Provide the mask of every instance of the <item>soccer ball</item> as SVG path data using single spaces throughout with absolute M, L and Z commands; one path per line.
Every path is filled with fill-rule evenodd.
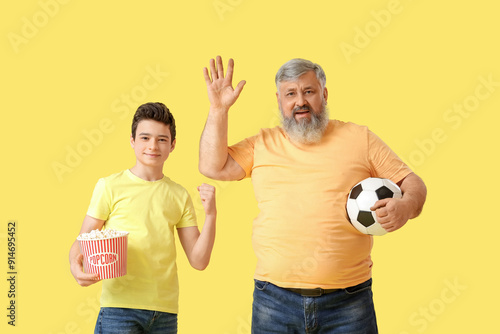
M 349 194 L 346 207 L 348 215 L 352 224 L 356 229 L 365 234 L 380 236 L 385 234 L 388 232 L 378 223 L 375 211 L 370 211 L 370 207 L 372 207 L 376 201 L 387 198 L 401 198 L 402 194 L 400 188 L 394 183 L 388 179 L 376 178 L 370 177 L 360 182 L 353 187 Z

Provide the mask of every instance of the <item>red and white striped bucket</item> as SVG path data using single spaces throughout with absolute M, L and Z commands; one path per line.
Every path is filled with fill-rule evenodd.
M 85 272 L 90 273 L 99 273 L 99 279 L 115 278 L 126 275 L 127 271 L 127 255 L 128 233 L 121 236 L 101 239 L 79 240 L 80 249 L 84 257 L 83 262 Z

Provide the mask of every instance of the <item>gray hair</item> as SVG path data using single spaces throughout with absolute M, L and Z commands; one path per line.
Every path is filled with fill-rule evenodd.
M 299 58 L 295 58 L 290 60 L 281 66 L 276 75 L 275 78 L 276 87 L 279 89 L 280 82 L 285 81 L 295 81 L 302 75 L 309 71 L 314 71 L 319 82 L 322 88 L 324 88 L 326 83 L 326 76 L 321 66 L 308 60 L 303 59 Z

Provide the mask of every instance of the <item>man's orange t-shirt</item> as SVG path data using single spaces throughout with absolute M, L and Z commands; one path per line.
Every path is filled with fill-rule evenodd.
M 245 139 L 229 148 L 229 154 L 246 171 L 246 177 L 251 177 L 260 213 L 254 220 L 252 241 L 257 260 L 255 278 L 283 287 L 298 288 L 343 288 L 359 284 L 371 278 L 372 261 L 370 257 L 373 241 L 372 237 L 359 232 L 350 224 L 346 211 L 347 196 L 354 185 L 368 177 L 388 178 L 397 183 L 412 172 L 408 166 L 378 137 L 366 127 L 331 119 L 319 144 L 305 145 L 292 143 L 282 128 L 262 129 L 258 135 Z

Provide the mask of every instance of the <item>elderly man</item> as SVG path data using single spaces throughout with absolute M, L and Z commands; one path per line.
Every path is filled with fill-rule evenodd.
M 319 65 L 303 59 L 293 59 L 284 64 L 276 74 L 277 100 L 282 116 L 282 127 L 263 129 L 256 135 L 229 147 L 227 142 L 228 110 L 235 103 L 245 84 L 243 80 L 233 89 L 232 82 L 234 62 L 230 59 L 225 76 L 221 57 L 210 61 L 210 70 L 203 68 L 211 107 L 200 142 L 200 172 L 210 178 L 222 180 L 238 180 L 251 177 L 260 212 L 253 223 L 253 245 L 257 260 L 252 319 L 252 333 L 378 333 L 372 296 L 371 259 L 372 237 L 358 232 L 349 222 L 345 207 L 348 193 L 356 183 L 368 177 L 389 178 L 400 186 L 403 194 L 402 199 L 387 199 L 379 201 L 373 207 L 382 226 L 389 232 L 395 231 L 420 214 L 426 197 L 426 188 L 422 180 L 410 170 L 382 140 L 365 127 L 336 120 L 329 120 L 327 108 L 328 93 L 324 71 Z

